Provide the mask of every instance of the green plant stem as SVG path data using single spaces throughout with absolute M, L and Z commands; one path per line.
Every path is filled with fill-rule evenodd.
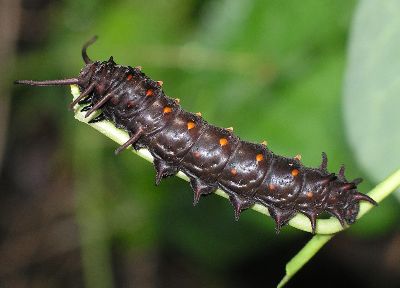
M 75 110 L 75 118 L 80 121 L 85 123 L 97 130 L 117 143 L 121 145 L 127 141 L 129 137 L 127 132 L 117 128 L 110 121 L 102 121 L 97 123 L 89 124 L 88 121 L 94 117 L 96 117 L 96 114 L 89 118 L 85 118 L 84 113 L 80 112 L 80 107 Z M 400 186 L 400 169 L 393 174 L 374 188 L 368 195 L 378 202 L 382 201 L 386 197 L 398 187 Z M 316 234 L 334 234 L 344 229 L 336 218 L 331 217 L 330 219 L 318 219 Z M 299 213 L 289 222 L 289 225 L 296 228 L 304 231 L 311 232 L 310 220 L 305 216 Z M 150 162 L 153 162 L 153 158 L 149 151 L 145 149 L 143 149 L 136 151 L 131 148 L 128 149 Z M 360 205 L 360 210 L 358 218 L 362 217 L 366 213 L 373 207 L 370 203 L 362 202 Z M 266 215 L 269 215 L 267 208 L 259 204 L 255 204 L 252 209 Z M 75 99 L 80 94 L 78 87 L 72 84 L 71 88 L 71 92 Z M 219 189 L 214 193 L 225 198 L 228 198 L 228 194 Z M 180 172 L 176 175 L 189 182 L 189 178 L 184 173 Z

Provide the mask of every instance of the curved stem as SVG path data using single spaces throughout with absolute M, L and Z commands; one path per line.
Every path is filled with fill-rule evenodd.
M 117 128 L 110 121 L 103 121 L 91 124 L 87 123 L 91 118 L 85 118 L 85 113 L 80 111 L 81 107 L 77 107 L 75 111 L 75 118 L 78 120 L 87 124 L 119 144 L 122 145 L 129 140 L 129 136 L 127 132 Z M 400 187 L 400 169 L 378 185 L 368 193 L 368 196 L 372 197 L 378 204 L 398 187 Z M 316 234 L 333 234 L 343 230 L 343 228 L 337 219 L 333 217 L 329 219 L 319 219 L 317 222 Z M 311 227 L 309 219 L 305 216 L 299 213 L 289 222 L 289 225 L 296 228 L 304 231 L 311 232 Z M 145 149 L 135 151 L 130 147 L 131 151 L 150 162 L 153 162 L 153 158 L 149 151 Z M 373 207 L 370 203 L 362 202 L 360 205 L 360 211 L 357 218 L 361 217 Z M 266 215 L 269 215 L 267 208 L 259 204 L 255 204 L 252 209 Z M 79 88 L 73 84 L 70 88 L 75 100 L 79 95 Z M 228 194 L 219 189 L 214 193 L 225 198 L 228 198 Z M 189 182 L 189 178 L 184 173 L 180 172 L 176 175 Z

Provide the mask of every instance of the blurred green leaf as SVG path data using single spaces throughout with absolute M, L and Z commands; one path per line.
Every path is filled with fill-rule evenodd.
M 400 59 L 399 55 L 400 47 L 400 2 L 396 0 L 381 1 L 369 0 L 362 0 L 355 15 L 351 33 L 348 63 L 346 73 L 344 91 L 344 112 L 348 137 L 358 162 L 373 180 L 378 181 L 396 169 L 400 167 L 400 132 L 399 126 L 400 120 Z

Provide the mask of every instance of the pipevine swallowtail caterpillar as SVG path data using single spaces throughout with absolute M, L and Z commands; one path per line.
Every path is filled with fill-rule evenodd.
M 325 211 L 337 218 L 343 226 L 354 223 L 359 211 L 359 202 L 363 200 L 375 205 L 375 201 L 368 196 L 357 191 L 357 185 L 363 180 L 359 178 L 349 182 L 344 175 L 344 165 L 337 174 L 327 172 L 327 156 L 322 152 L 322 162 L 319 168 L 311 168 L 303 166 L 299 157 L 288 158 L 277 155 L 268 149 L 264 143 L 258 144 L 247 142 L 234 135 L 232 129 L 219 128 L 206 122 L 199 113 L 190 113 L 181 108 L 178 100 L 167 97 L 162 88 L 162 81 L 154 81 L 143 73 L 140 66 L 134 67 L 117 65 L 111 56 L 108 61 L 92 61 L 88 56 L 85 49 L 96 40 L 95 36 L 82 47 L 82 55 L 85 65 L 77 78 L 41 81 L 19 80 L 15 83 L 38 86 L 63 85 L 78 85 L 82 93 L 69 105 L 72 109 L 77 103 L 87 105 L 82 109 L 88 118 L 93 112 L 101 109 L 102 113 L 90 121 L 91 123 L 108 120 L 113 122 L 116 127 L 124 129 L 129 133 L 130 139 L 116 150 L 116 155 L 131 145 L 135 149 L 147 148 L 154 158 L 154 166 L 156 170 L 156 185 L 160 183 L 161 179 L 175 174 L 180 170 L 189 177 L 191 186 L 194 191 L 194 204 L 198 203 L 200 196 L 209 194 L 219 188 L 227 193 L 234 208 L 235 217 L 237 221 L 241 212 L 257 203 L 265 206 L 276 223 L 276 232 L 299 212 L 305 215 L 310 219 L 313 234 L 316 230 L 316 218 Z

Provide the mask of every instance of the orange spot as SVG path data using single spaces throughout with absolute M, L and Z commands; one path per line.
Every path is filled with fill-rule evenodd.
M 132 73 L 131 75 L 130 73 L 127 77 L 127 79 L 128 81 L 132 79 L 133 77 Z
M 152 89 L 148 89 L 146 92 L 146 96 L 152 96 L 153 94 L 153 90 Z
M 256 161 L 259 162 L 263 160 L 264 159 L 263 154 L 257 154 L 256 157 Z
M 230 170 L 232 171 L 230 171 L 232 175 L 236 175 L 237 174 L 237 170 L 234 168 L 232 169 Z
M 163 86 L 163 81 L 159 80 L 158 82 L 157 80 L 157 85 L 159 86 Z
M 188 130 L 189 130 L 195 127 L 195 123 L 190 121 L 190 122 L 187 123 L 187 126 Z
M 276 186 L 273 184 L 269 184 L 268 188 L 269 186 L 269 190 L 272 190 L 270 191 L 275 190 Z
M 293 158 L 299 161 L 301 160 L 301 156 L 302 155 L 298 154 Z
M 194 157 L 196 158 L 200 158 L 200 153 L 198 152 L 193 152 Z
M 299 170 L 297 169 L 293 169 L 291 172 L 292 176 L 295 177 L 299 174 Z
M 198 113 L 194 113 L 198 116 L 201 117 L 202 115 L 202 113 L 200 112 L 196 112 Z
M 228 144 L 228 140 L 225 138 L 220 138 L 219 142 L 221 146 L 224 146 Z
M 164 107 L 163 112 L 165 114 L 173 112 L 172 111 L 171 107 Z
M 306 195 L 308 198 L 312 198 L 313 197 L 313 193 L 311 192 L 307 192 Z

